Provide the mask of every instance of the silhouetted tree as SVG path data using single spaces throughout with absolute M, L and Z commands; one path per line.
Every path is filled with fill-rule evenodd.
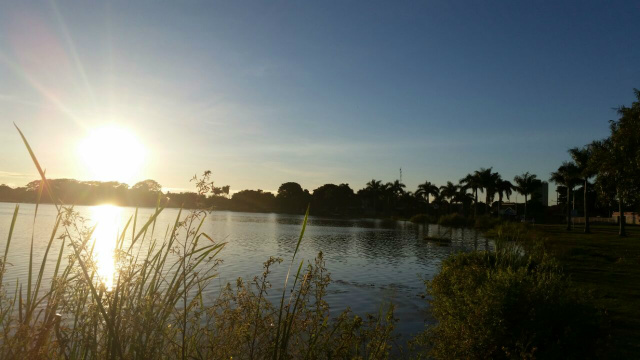
M 535 174 L 530 174 L 528 171 L 523 174 L 514 177 L 514 181 L 516 184 L 516 190 L 525 197 L 525 202 L 524 218 L 526 221 L 527 212 L 527 208 L 528 196 L 537 190 L 541 185 L 541 180 L 539 180 Z
M 468 174 L 463 178 L 458 181 L 468 189 L 471 189 L 473 193 L 474 199 L 474 217 L 478 216 L 477 215 L 478 201 L 478 191 L 482 186 L 478 174 L 478 170 L 473 174 Z
M 310 196 L 308 191 L 303 189 L 298 183 L 292 182 L 287 182 L 280 186 L 276 197 L 281 211 L 289 213 L 304 213 L 307 206 L 310 200 Z
M 458 185 L 453 184 L 451 181 L 448 181 L 447 184 L 440 187 L 440 194 L 445 198 L 449 199 L 449 212 L 451 212 L 451 205 L 458 192 Z
M 439 193 L 439 188 L 435 185 L 428 181 L 426 181 L 422 184 L 418 185 L 415 195 L 421 198 L 426 202 L 427 210 L 428 212 L 430 201 L 429 197 L 432 196 L 435 198 Z
M 584 146 L 586 147 L 579 148 L 575 147 L 570 149 L 569 152 L 577 168 L 578 173 L 582 178 L 584 182 L 583 189 L 583 202 L 585 223 L 584 232 L 589 234 L 590 230 L 590 225 L 588 209 L 588 203 L 587 199 L 589 179 L 597 174 L 591 163 L 592 151 L 590 146 Z
M 626 202 L 637 200 L 640 193 L 640 90 L 634 89 L 636 99 L 630 107 L 624 106 L 619 107 L 618 111 L 619 119 L 615 121 L 610 121 L 610 136 L 604 140 L 592 142 L 592 167 L 597 170 L 596 185 L 602 190 L 606 191 L 615 187 L 620 216 L 619 227 L 619 236 L 626 236 L 624 209 Z
M 510 201 L 510 197 L 514 188 L 513 184 L 509 181 L 504 179 L 500 179 L 496 184 L 496 191 L 498 194 L 499 199 L 498 206 L 498 214 L 500 214 L 500 212 L 503 200 L 503 196 L 506 196 Z
M 332 184 L 326 184 L 314 190 L 312 196 L 312 206 L 315 214 L 336 215 L 345 215 L 349 213 L 355 196 L 353 191 L 348 184 L 342 184 L 338 185 Z
M 571 208 L 569 204 L 571 197 L 571 193 L 573 189 L 579 181 L 579 171 L 575 164 L 568 162 L 564 162 L 558 169 L 557 171 L 551 173 L 551 178 L 549 179 L 559 185 L 565 186 L 567 190 L 566 216 L 567 226 L 567 230 L 571 230 Z
M 271 192 L 262 192 L 264 191 L 259 189 L 257 190 L 242 190 L 232 195 L 232 210 L 250 212 L 272 212 L 276 211 L 276 198 Z

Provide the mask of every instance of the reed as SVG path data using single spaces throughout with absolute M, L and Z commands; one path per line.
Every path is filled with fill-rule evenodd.
M 271 267 L 283 262 L 280 258 L 269 258 L 264 265 L 264 272 L 247 283 L 239 278 L 234 285 L 228 284 L 216 298 L 206 299 L 205 291 L 218 273 L 218 266 L 225 243 L 216 241 L 201 230 L 208 213 L 207 209 L 180 211 L 173 224 L 162 236 L 157 236 L 156 221 L 165 206 L 159 201 L 153 214 L 146 221 L 139 219 L 137 210 L 114 240 L 116 269 L 111 287 L 99 277 L 93 239 L 94 228 L 85 227 L 85 220 L 70 206 L 62 203 L 47 182 L 46 176 L 25 136 L 17 129 L 41 177 L 41 190 L 53 199 L 57 212 L 55 224 L 47 240 L 47 246 L 38 268 L 33 248 L 36 235 L 32 232 L 27 282 L 6 283 L 3 279 L 8 267 L 7 258 L 20 209 L 16 204 L 0 268 L 0 358 L 95 359 L 198 359 L 235 358 L 265 359 L 316 358 L 386 358 L 391 348 L 394 319 L 391 305 L 376 316 L 358 317 L 348 310 L 336 316 L 330 316 L 329 307 L 324 298 L 331 280 L 321 253 L 313 262 L 300 261 L 290 287 L 289 277 L 304 236 L 308 215 L 307 211 L 277 307 L 268 300 Z M 48 261 L 58 248 L 52 278 L 46 278 Z M 207 191 L 205 180 L 196 183 L 199 191 Z M 37 218 L 38 201 L 33 221 Z

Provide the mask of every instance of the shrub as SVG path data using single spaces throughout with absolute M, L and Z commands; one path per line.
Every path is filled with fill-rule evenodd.
M 427 214 L 421 213 L 423 214 L 417 214 L 410 218 L 411 223 L 434 223 L 436 222 L 433 216 Z
M 497 226 L 501 223 L 501 219 L 497 217 L 493 217 L 488 215 L 482 215 L 475 218 L 474 227 L 478 229 L 489 229 L 493 228 Z
M 558 359 L 592 357 L 599 335 L 598 312 L 584 300 L 584 295 L 572 287 L 557 265 L 546 259 L 536 262 L 512 250 L 503 250 L 496 253 L 476 252 L 453 255 L 443 262 L 441 272 L 431 281 L 427 281 L 427 291 L 433 297 L 430 301 L 431 311 L 438 323 L 430 327 L 415 339 L 415 345 L 425 347 L 429 357 L 440 359 L 472 359 L 545 358 Z
M 496 240 L 505 241 L 515 242 L 517 241 L 528 240 L 532 238 L 532 233 L 530 228 L 528 224 L 523 223 L 511 222 L 503 222 L 498 224 L 497 224 L 490 228 L 485 232 L 485 236 L 489 237 Z
M 452 214 L 444 215 L 439 218 L 438 223 L 440 225 L 452 227 L 465 227 L 470 225 L 470 220 L 463 216 L 457 213 Z

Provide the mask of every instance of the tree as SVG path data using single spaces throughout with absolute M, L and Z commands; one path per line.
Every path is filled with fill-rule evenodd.
M 150 179 L 146 179 L 148 180 L 141 181 L 135 184 L 132 188 L 132 189 L 152 192 L 160 192 L 162 188 L 162 187 L 157 181 Z
M 478 216 L 477 215 L 478 201 L 478 191 L 482 186 L 478 174 L 478 170 L 473 174 L 468 174 L 463 178 L 458 181 L 467 188 L 472 190 L 474 195 L 474 217 Z
M 625 203 L 637 200 L 640 192 L 640 90 L 634 89 L 636 99 L 630 107 L 620 106 L 617 111 L 620 118 L 616 121 L 610 121 L 610 136 L 604 140 L 592 142 L 592 167 L 597 170 L 596 186 L 602 189 L 609 189 L 614 188 L 618 202 L 620 216 L 619 227 L 619 236 L 626 236 L 624 209 Z
M 511 195 L 514 188 L 513 184 L 509 181 L 504 179 L 499 179 L 499 180 L 496 184 L 496 191 L 498 194 L 499 199 L 498 206 L 498 214 L 500 214 L 500 212 L 502 204 L 503 196 L 506 196 L 509 200 Z
M 280 209 L 285 212 L 294 213 L 303 213 L 310 199 L 308 191 L 302 189 L 302 188 L 298 183 L 292 182 L 288 182 L 282 184 L 279 188 L 276 197 L 280 205 Z
M 487 207 L 487 212 L 490 212 L 492 198 L 495 196 L 495 191 L 496 183 L 500 176 L 498 173 L 492 173 L 492 167 L 488 168 L 482 168 L 474 173 L 479 183 L 480 187 L 484 190 L 485 194 L 485 203 Z
M 393 210 L 396 210 L 398 203 L 400 199 L 405 193 L 404 188 L 406 188 L 406 185 L 402 183 L 398 180 L 393 181 L 395 182 L 390 182 L 385 185 L 385 194 L 387 198 L 387 206 Z
M 467 205 L 471 203 L 474 200 L 473 195 L 468 193 L 466 188 L 462 186 L 458 186 L 458 190 L 455 194 L 453 198 L 453 201 L 462 205 L 462 211 L 466 216 L 466 211 Z
M 276 211 L 276 198 L 271 192 L 264 192 L 259 189 L 257 190 L 242 190 L 232 195 L 232 209 L 238 211 L 263 212 L 272 212 Z
M 564 162 L 558 169 L 557 171 L 551 173 L 551 178 L 549 179 L 559 185 L 565 186 L 567 190 L 566 214 L 567 220 L 567 230 L 571 230 L 571 209 L 570 205 L 571 193 L 573 189 L 576 185 L 579 179 L 579 170 L 577 166 L 571 162 Z
M 448 181 L 446 185 L 440 187 L 440 195 L 444 197 L 449 199 L 449 212 L 451 212 L 451 204 L 456 196 L 458 192 L 459 186 L 454 184 L 450 181 Z
M 319 213 L 333 215 L 338 214 L 343 215 L 347 213 L 354 197 L 354 193 L 347 183 L 338 185 L 332 184 L 326 184 L 313 191 L 313 208 Z
M 435 198 L 439 193 L 439 188 L 435 185 L 428 181 L 426 181 L 422 184 L 418 185 L 418 187 L 415 193 L 415 195 L 425 200 L 428 211 L 430 202 L 429 196 L 433 196 Z
M 373 179 L 367 183 L 365 189 L 364 188 L 365 191 L 373 201 L 373 207 L 375 213 L 377 210 L 377 202 L 381 195 L 384 190 L 384 186 L 380 180 L 377 180 Z
M 585 234 L 590 232 L 590 225 L 588 211 L 588 203 L 587 198 L 589 178 L 594 177 L 596 173 L 591 163 L 592 151 L 591 146 L 584 146 L 586 147 L 579 148 L 575 147 L 569 150 L 569 152 L 577 168 L 577 172 L 584 182 L 583 195 L 583 200 L 585 224 L 584 230 Z
M 537 179 L 537 175 L 526 172 L 521 175 L 514 176 L 514 181 L 516 185 L 515 189 L 521 194 L 525 197 L 525 203 L 524 218 L 526 221 L 527 211 L 527 206 L 528 196 L 537 190 L 541 185 L 541 180 Z
M 394 195 L 399 197 L 400 196 L 405 193 L 404 189 L 406 188 L 406 185 L 402 183 L 398 180 L 396 180 L 392 183 L 388 183 L 389 188 Z
M 485 187 L 486 195 L 486 199 L 488 206 L 488 210 L 490 214 L 497 189 L 498 184 L 502 179 L 500 174 L 496 172 L 491 173 Z

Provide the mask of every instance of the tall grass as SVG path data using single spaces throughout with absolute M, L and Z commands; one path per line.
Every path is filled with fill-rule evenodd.
M 282 262 L 280 258 L 270 258 L 265 262 L 263 274 L 247 282 L 241 279 L 227 285 L 215 299 L 206 299 L 205 291 L 216 276 L 224 243 L 217 242 L 201 230 L 208 212 L 204 210 L 193 210 L 183 216 L 181 211 L 162 237 L 156 236 L 156 220 L 165 208 L 159 201 L 154 213 L 140 228 L 137 209 L 117 237 L 115 254 L 116 270 L 111 288 L 98 277 L 93 238 L 94 228 L 86 228 L 84 220 L 71 206 L 63 204 L 48 185 L 45 175 L 26 137 L 18 130 L 42 180 L 40 189 L 54 200 L 57 214 L 43 257 L 34 259 L 33 243 L 37 240 L 32 232 L 27 282 L 6 283 L 3 278 L 8 266 L 7 259 L 19 210 L 16 204 L 0 268 L 0 359 L 81 359 L 188 359 L 247 358 L 251 359 L 330 358 L 386 358 L 390 352 L 394 320 L 392 308 L 364 319 L 345 311 L 337 316 L 330 316 L 329 306 L 324 299 L 330 280 L 321 252 L 314 262 L 296 264 L 296 255 L 301 245 L 308 216 L 308 211 L 286 276 L 279 304 L 274 305 L 266 298 L 271 286 L 269 278 L 272 267 Z M 55 267 L 47 288 L 44 283 L 48 259 L 57 248 Z M 198 192 L 207 192 L 207 181 L 197 181 Z M 292 286 L 288 285 L 292 268 L 296 270 Z M 39 267 L 35 272 L 33 265 L 39 262 Z

